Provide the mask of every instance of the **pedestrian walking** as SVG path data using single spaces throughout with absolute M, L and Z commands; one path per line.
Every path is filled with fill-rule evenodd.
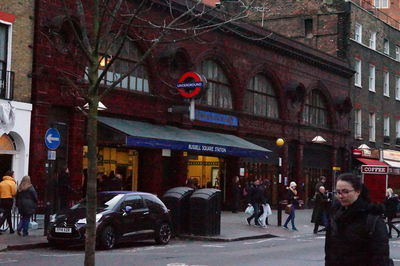
M 394 194 L 392 189 L 388 188 L 386 191 L 386 196 L 384 200 L 385 212 L 384 211 L 385 216 L 387 219 L 387 223 L 389 228 L 388 237 L 392 239 L 392 235 L 391 233 L 393 228 L 397 233 L 397 238 L 399 238 L 400 236 L 400 230 L 399 230 L 393 225 L 392 220 L 396 217 L 397 209 L 399 202 L 398 195 Z
M 297 185 L 294 181 L 292 181 L 287 189 L 288 189 L 287 199 L 290 210 L 289 215 L 286 220 L 283 227 L 289 230 L 288 225 L 289 221 L 291 222 L 292 230 L 294 231 L 298 231 L 298 230 L 295 225 L 295 214 L 296 210 L 299 206 L 300 205 L 298 200 L 299 198 L 298 193 L 296 189 Z
M 250 226 L 251 224 L 251 220 L 254 219 L 255 223 L 255 225 L 260 226 L 259 219 L 261 215 L 261 205 L 266 203 L 264 196 L 264 192 L 259 179 L 256 179 L 250 189 L 249 194 L 249 201 L 251 205 L 252 205 L 254 210 L 253 214 L 249 217 L 247 218 L 247 222 Z
M 18 188 L 16 199 L 16 205 L 18 209 L 21 219 L 17 227 L 17 232 L 20 236 L 22 231 L 23 236 L 28 236 L 29 222 L 31 217 L 35 212 L 37 205 L 38 198 L 36 191 L 31 183 L 30 176 L 24 176 Z
M 325 266 L 352 266 L 356 265 L 371 266 L 385 266 L 392 265 L 393 261 L 389 257 L 389 248 L 387 231 L 382 215 L 383 210 L 377 206 L 370 203 L 363 197 L 361 179 L 351 173 L 347 174 L 342 174 L 338 177 L 336 185 L 336 194 L 337 200 L 332 207 L 332 214 L 330 217 L 325 240 Z
M 8 171 L 7 171 L 3 177 L 2 181 L 0 183 L 0 208 L 3 209 L 3 215 L 1 219 L 0 220 L 0 228 L 6 220 L 7 222 L 10 230 L 10 234 L 13 234 L 14 232 L 12 224 L 12 217 L 11 213 L 13 205 L 13 198 L 15 197 L 16 193 L 16 183 L 14 179 L 14 171 L 10 170 Z
M 314 228 L 313 233 L 316 234 L 318 233 L 318 229 L 320 225 L 325 226 L 324 230 L 326 231 L 326 229 L 328 222 L 328 210 L 330 202 L 330 200 L 325 190 L 325 186 L 320 186 L 318 192 L 315 197 L 315 204 L 313 210 L 311 222 L 314 223 Z
M 232 213 L 237 213 L 240 204 L 241 196 L 242 191 L 239 177 L 237 176 L 235 176 L 233 182 L 234 180 L 232 187 Z
M 58 190 L 58 203 L 59 201 L 58 210 L 60 210 L 65 209 L 69 207 L 68 204 L 69 200 L 71 196 L 74 192 L 70 184 L 71 180 L 70 179 L 70 174 L 68 166 L 65 165 L 59 172 L 58 175 L 58 184 L 57 182 Z

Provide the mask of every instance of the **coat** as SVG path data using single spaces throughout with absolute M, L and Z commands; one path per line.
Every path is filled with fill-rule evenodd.
M 370 266 L 383 266 L 390 265 L 388 237 L 386 226 L 384 221 L 381 216 L 382 213 L 374 209 L 371 204 L 359 197 L 354 203 L 346 208 L 342 207 L 338 201 L 333 207 L 327 230 L 325 242 L 325 266 L 353 266 L 357 265 Z M 371 223 L 367 223 L 368 214 L 377 220 L 373 231 Z
M 396 217 L 397 209 L 399 202 L 397 195 L 393 195 L 392 197 L 386 197 L 384 200 L 385 212 L 385 216 L 390 219 L 392 219 Z
M 13 198 L 16 194 L 16 183 L 14 179 L 10 176 L 4 176 L 3 179 L 4 180 L 0 182 L 0 198 L 4 199 L 9 198 Z
M 288 203 L 288 204 L 292 204 L 293 205 L 297 208 L 299 205 L 299 203 L 297 199 L 294 198 L 296 197 L 294 196 L 298 196 L 298 192 L 297 195 L 294 195 L 296 194 L 290 189 L 288 189 L 287 199 Z
M 315 201 L 315 205 L 313 209 L 312 217 L 311 222 L 314 223 L 323 224 L 323 214 L 325 213 L 327 214 L 329 203 L 327 194 L 323 194 L 319 192 L 316 194 Z
M 35 213 L 35 212 L 37 205 L 38 197 L 37 199 L 37 194 L 33 186 L 32 186 L 22 191 L 18 191 L 16 198 L 16 205 L 18 208 L 19 213 L 23 216 L 29 216 Z

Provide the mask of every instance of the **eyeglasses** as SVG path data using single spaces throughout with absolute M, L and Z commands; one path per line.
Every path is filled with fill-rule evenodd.
M 354 190 L 342 189 L 344 190 L 338 190 L 334 191 L 334 194 L 345 195 L 349 194 L 351 192 L 356 190 L 352 189 Z

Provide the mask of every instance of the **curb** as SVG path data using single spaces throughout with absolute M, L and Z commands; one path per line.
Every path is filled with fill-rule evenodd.
M 13 250 L 22 250 L 40 248 L 44 248 L 49 246 L 49 243 L 45 242 L 42 242 L 38 243 L 21 244 L 9 245 L 5 246 L 7 247 L 1 248 L 0 247 L 0 252 L 3 252 Z
M 278 237 L 278 236 L 270 234 L 262 234 L 264 235 L 247 236 L 243 237 L 231 238 L 227 238 L 208 236 L 202 236 L 188 235 L 184 235 L 176 236 L 177 238 L 184 239 L 194 240 L 205 241 L 224 242 L 229 242 L 246 240 L 253 239 L 273 238 Z

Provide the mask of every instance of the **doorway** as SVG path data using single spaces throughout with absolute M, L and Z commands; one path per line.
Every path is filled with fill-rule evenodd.
M 12 155 L 6 154 L 0 154 L 0 178 L 2 178 L 6 172 L 7 171 L 12 169 Z

